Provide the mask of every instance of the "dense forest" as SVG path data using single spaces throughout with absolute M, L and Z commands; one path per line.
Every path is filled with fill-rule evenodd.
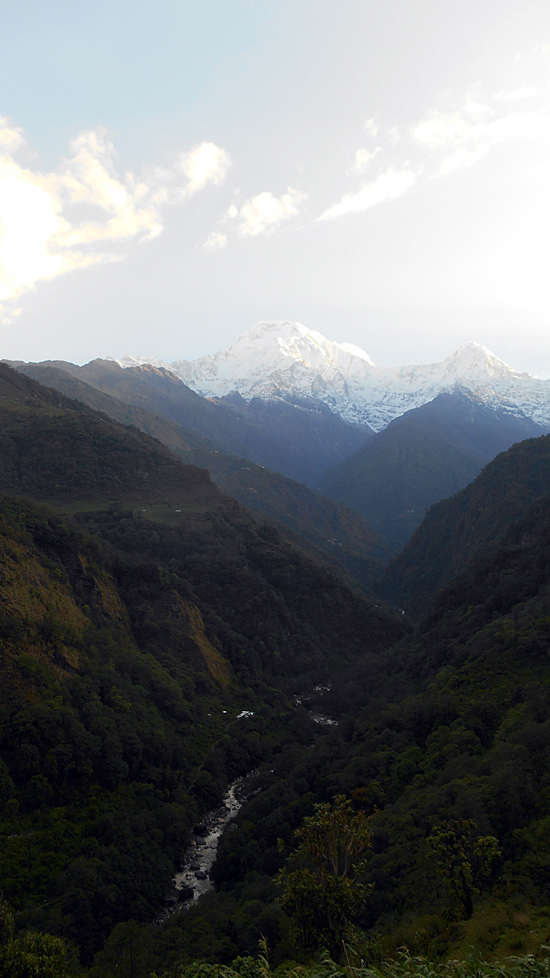
M 222 494 L 202 469 L 184 465 L 161 444 L 3 367 L 0 381 L 2 496 L 0 503 L 0 829 L 3 853 L 0 863 L 0 975 L 86 975 L 90 978 L 260 975 L 308 968 L 323 945 L 337 964 L 316 964 L 316 975 L 383 968 L 403 948 L 433 961 L 477 952 L 487 959 L 536 952 L 550 940 L 549 792 L 550 788 L 550 495 L 547 491 L 548 437 L 522 442 L 490 463 L 470 487 L 431 510 L 410 543 L 384 574 L 380 594 L 405 587 L 414 620 L 349 584 L 266 522 Z M 236 778 L 242 778 L 242 807 L 221 838 L 212 874 L 216 890 L 164 917 L 159 916 L 193 830 Z M 346 869 L 327 869 L 328 839 L 345 840 Z M 413 975 L 411 958 L 395 968 Z

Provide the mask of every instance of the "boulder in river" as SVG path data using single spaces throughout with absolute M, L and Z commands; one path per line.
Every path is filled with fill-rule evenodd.
M 193 887 L 189 886 L 182 886 L 177 892 L 177 898 L 179 902 L 184 902 L 188 901 L 193 900 L 194 896 L 194 891 Z

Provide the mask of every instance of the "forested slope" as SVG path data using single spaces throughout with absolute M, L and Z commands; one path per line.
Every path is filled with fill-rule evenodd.
M 88 963 L 119 920 L 153 920 L 193 826 L 204 810 L 218 803 L 227 782 L 271 758 L 292 735 L 295 710 L 289 697 L 361 656 L 376 656 L 405 631 L 400 617 L 355 593 L 216 488 L 204 470 L 185 465 L 150 437 L 123 427 L 5 367 L 0 372 L 2 427 L 0 458 L 4 494 L 0 504 L 1 592 L 0 639 L 0 769 L 2 858 L 0 890 L 16 912 L 17 927 L 39 928 L 72 939 Z M 35 499 L 51 500 L 58 512 L 37 505 Z M 236 720 L 243 708 L 255 716 Z M 58 513 L 72 513 L 70 523 Z
M 177 971 L 196 958 L 222 962 L 256 951 L 260 935 L 267 937 L 274 961 L 307 955 L 278 900 L 275 878 L 292 846 L 292 834 L 318 803 L 340 794 L 371 815 L 372 841 L 363 883 L 374 885 L 368 900 L 356 909 L 354 923 L 369 959 L 399 946 L 443 956 L 473 941 L 493 954 L 532 948 L 546 940 L 550 869 L 547 844 L 550 735 L 550 453 L 548 436 L 517 445 L 489 465 L 471 488 L 450 501 L 449 543 L 434 535 L 429 553 L 464 568 L 438 595 L 412 630 L 400 616 L 350 590 L 267 525 L 221 494 L 202 470 L 185 466 L 158 443 L 62 398 L 5 368 L 1 380 L 3 477 L 9 491 L 0 504 L 0 758 L 0 830 L 4 857 L 0 866 L 0 889 L 17 914 L 17 926 L 56 933 L 75 941 L 86 966 L 97 956 L 93 978 L 120 975 L 120 947 L 140 947 L 132 967 L 135 978 Z M 151 926 L 195 821 L 219 800 L 228 780 L 252 770 L 247 802 L 222 840 L 213 875 L 219 889 L 159 927 Z M 463 904 L 441 881 L 440 861 L 428 839 L 468 825 L 471 878 Z M 475 879 L 475 846 L 493 838 L 495 855 L 483 879 Z M 33 493 L 72 513 L 71 521 L 30 500 Z M 470 558 L 480 540 L 486 550 Z
M 468 394 L 447 393 L 439 395 L 423 406 L 406 412 L 369 440 L 353 455 L 325 473 L 320 486 L 325 494 L 351 507 L 359 513 L 397 549 L 402 548 L 422 521 L 428 507 L 464 488 L 477 476 L 483 465 L 516 442 L 547 432 L 528 418 L 495 411 Z
M 230 456 L 221 451 L 218 445 L 184 428 L 179 424 L 140 408 L 134 407 L 100 391 L 59 368 L 39 365 L 25 365 L 19 369 L 40 382 L 76 399 L 126 425 L 132 425 L 158 439 L 188 464 L 194 464 L 209 471 L 214 482 L 225 492 L 237 499 L 258 515 L 278 522 L 282 528 L 291 532 L 296 543 L 327 563 L 337 571 L 341 569 L 364 585 L 369 586 L 381 575 L 383 565 L 395 554 L 392 548 L 354 511 L 313 491 L 304 485 L 238 456 Z
M 374 884 L 371 900 L 355 921 L 379 950 L 406 944 L 412 951 L 444 956 L 459 945 L 466 956 L 471 942 L 488 954 L 535 947 L 545 940 L 549 916 L 543 911 L 550 898 L 547 839 L 548 754 L 550 746 L 550 501 L 548 494 L 529 509 L 523 520 L 510 527 L 501 546 L 479 559 L 459 578 L 440 593 L 431 614 L 409 636 L 376 660 L 364 660 L 339 677 L 332 690 L 310 704 L 313 712 L 321 710 L 339 720 L 319 741 L 304 721 L 301 743 L 290 746 L 259 779 L 260 792 L 244 807 L 233 830 L 224 837 L 215 872 L 221 895 L 196 908 L 189 918 L 171 921 L 162 940 L 164 958 L 172 963 L 198 956 L 220 960 L 252 948 L 259 931 L 267 935 L 271 946 L 288 956 L 288 923 L 278 907 L 272 877 L 285 858 L 276 845 L 279 837 L 289 847 L 292 833 L 315 803 L 342 793 L 374 815 L 372 846 L 365 881 Z M 469 883 L 474 910 L 472 921 L 464 920 L 442 880 L 427 837 L 446 826 L 471 825 L 472 838 L 495 837 L 499 853 L 478 894 L 474 882 Z
M 470 559 L 496 543 L 510 522 L 521 518 L 530 504 L 550 488 L 550 435 L 520 442 L 496 457 L 479 475 L 474 482 L 453 497 L 432 505 L 422 524 L 398 557 L 389 565 L 377 587 L 383 597 L 416 615 L 423 612 L 438 589 L 463 570 Z

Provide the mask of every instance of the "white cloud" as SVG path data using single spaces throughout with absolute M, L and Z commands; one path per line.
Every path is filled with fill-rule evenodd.
M 362 211 L 381 203 L 393 200 L 405 193 L 419 178 L 447 175 L 461 167 L 472 165 L 485 157 L 494 146 L 516 139 L 550 138 L 550 117 L 540 112 L 512 112 L 502 104 L 530 97 L 536 94 L 536 89 L 525 86 L 514 91 L 501 92 L 493 98 L 493 107 L 470 95 L 466 97 L 460 107 L 449 111 L 433 110 L 401 136 L 396 128 L 385 130 L 386 144 L 371 150 L 362 146 L 356 151 L 354 164 L 346 171 L 346 175 L 364 176 L 375 157 L 379 154 L 388 157 L 377 179 L 362 182 L 357 192 L 346 195 L 326 209 L 316 220 L 330 220 L 346 214 Z M 373 118 L 363 126 L 373 135 L 379 134 L 379 127 Z
M 238 216 L 241 220 L 237 230 L 240 236 L 256 236 L 260 234 L 271 234 L 279 227 L 282 222 L 297 216 L 300 210 L 300 206 L 308 196 L 290 187 L 287 192 L 277 199 L 271 192 L 265 191 L 247 201 L 238 208 Z M 235 217 L 235 205 L 228 211 L 228 216 Z
M 218 223 L 218 228 L 210 233 L 202 247 L 211 250 L 219 250 L 227 245 L 228 236 L 223 229 L 231 224 L 240 237 L 254 237 L 260 235 L 272 235 L 283 223 L 297 216 L 308 195 L 290 187 L 279 198 L 269 191 L 265 191 L 243 202 L 238 191 L 235 191 L 235 199 Z
M 15 152 L 23 146 L 25 142 L 21 129 L 13 126 L 7 117 L 0 116 L 0 149 L 9 152 Z
M 370 161 L 381 151 L 381 147 L 377 147 L 374 151 L 369 151 L 364 148 L 359 148 L 356 152 L 354 165 L 346 171 L 348 175 L 362 175 L 367 168 Z
M 208 236 L 203 246 L 206 250 L 221 250 L 227 245 L 227 235 L 218 231 L 213 231 Z
M 513 101 L 533 97 L 537 94 L 537 89 L 534 87 L 523 86 L 523 87 L 514 91 L 507 92 L 501 91 L 494 97 L 497 99 L 503 101 Z
M 443 175 L 449 173 L 464 165 L 470 165 L 484 158 L 495 145 L 522 137 L 527 138 L 548 138 L 550 134 L 550 124 L 549 119 L 536 113 L 515 113 L 504 118 L 498 119 L 484 126 L 476 127 L 469 133 L 463 145 L 459 146 L 448 156 L 442 162 L 440 171 Z
M 204 143 L 181 155 L 174 168 L 152 170 L 141 180 L 132 173 L 118 174 L 115 149 L 104 130 L 82 132 L 70 145 L 70 154 L 53 173 L 41 173 L 20 165 L 12 155 L 25 144 L 22 133 L 6 119 L 0 117 L 0 302 L 4 318 L 16 313 L 8 307 L 18 296 L 35 287 L 35 283 L 99 262 L 118 260 L 123 257 L 122 253 L 103 250 L 105 245 L 115 246 L 132 240 L 145 241 L 158 236 L 163 228 L 162 207 L 179 201 L 203 188 L 207 183 L 220 184 L 229 166 L 228 153 L 211 143 Z
M 378 134 L 379 130 L 379 126 L 374 118 L 369 118 L 364 124 L 364 129 L 374 138 Z
M 418 175 L 409 169 L 398 171 L 390 169 L 379 176 L 375 181 L 363 185 L 357 193 L 345 196 L 337 203 L 333 205 L 320 215 L 316 220 L 328 220 L 347 214 L 365 210 L 385 201 L 396 199 L 412 186 Z
M 434 111 L 413 129 L 412 136 L 415 141 L 424 145 L 431 151 L 445 150 L 446 154 L 440 164 L 439 173 L 443 175 L 448 174 L 462 166 L 470 165 L 484 158 L 495 145 L 518 138 L 547 138 L 550 134 L 550 125 L 548 117 L 540 113 L 532 112 L 517 112 L 504 116 L 496 117 L 494 110 L 473 101 L 467 101 L 463 109 L 446 113 Z
M 188 194 L 192 194 L 203 188 L 209 181 L 218 186 L 224 180 L 230 165 L 229 153 L 212 143 L 203 143 L 188 152 L 181 155 L 176 165 L 190 181 L 184 191 Z
M 468 100 L 464 109 L 446 113 L 438 111 L 431 112 L 422 122 L 413 129 L 413 139 L 425 145 L 431 150 L 436 150 L 451 143 L 457 143 L 464 142 L 472 138 L 477 127 L 483 127 L 486 118 L 495 114 L 492 110 Z

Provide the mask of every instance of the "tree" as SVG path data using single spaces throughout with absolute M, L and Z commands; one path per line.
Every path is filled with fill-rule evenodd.
M 0 978 L 70 978 L 74 973 L 75 957 L 65 940 L 57 936 L 43 933 L 27 932 L 17 939 L 10 935 L 0 948 Z
M 287 860 L 287 865 L 279 872 L 278 879 L 282 892 L 279 902 L 292 919 L 306 947 L 325 945 L 335 958 L 341 953 L 343 940 L 354 937 L 353 920 L 370 891 L 370 887 L 360 881 L 366 867 L 365 854 L 371 843 L 370 818 L 362 811 L 354 812 L 351 801 L 339 794 L 333 804 L 323 803 L 315 805 L 314 814 L 306 819 L 293 835 L 298 844 Z M 285 845 L 279 840 L 280 850 Z
M 461 820 L 448 821 L 435 828 L 427 840 L 429 848 L 436 861 L 438 873 L 444 881 L 454 903 L 453 910 L 466 919 L 471 918 L 473 911 L 473 896 L 479 894 L 479 883 L 490 875 L 494 861 L 501 855 L 496 838 L 492 836 L 476 837 L 477 824 L 470 819 Z

